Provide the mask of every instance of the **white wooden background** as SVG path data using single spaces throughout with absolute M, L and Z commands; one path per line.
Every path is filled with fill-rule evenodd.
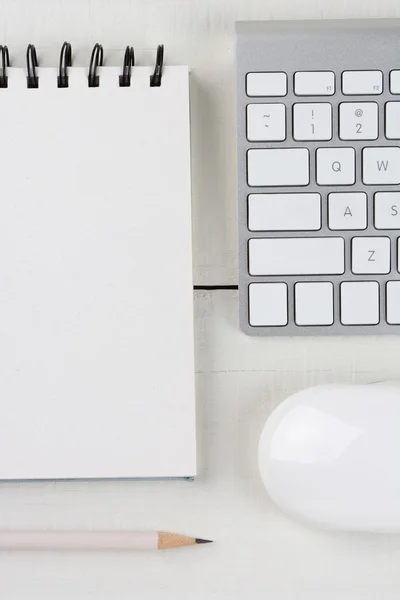
M 195 483 L 172 482 L 46 483 L 0 485 L 0 528 L 165 528 L 216 539 L 216 544 L 185 551 L 147 554 L 0 554 L 0 600 L 95 599 L 234 600 L 238 599 L 309 600 L 397 600 L 400 593 L 400 536 L 330 534 L 306 528 L 284 517 L 271 504 L 261 486 L 257 472 L 256 451 L 259 432 L 270 411 L 291 392 L 316 383 L 338 381 L 365 381 L 399 377 L 398 343 L 397 338 L 251 339 L 237 331 L 237 298 L 235 292 L 195 293 L 198 413 L 200 476 Z M 196 284 L 236 283 L 236 202 L 233 22 L 240 19 L 383 17 L 400 17 L 399 0 L 157 0 L 0 0 L 0 43 L 8 43 L 17 62 L 22 63 L 27 42 L 36 43 L 42 64 L 54 64 L 64 38 L 72 42 L 79 64 L 87 61 L 91 45 L 97 41 L 116 52 L 129 42 L 135 46 L 139 63 L 152 63 L 156 44 L 164 42 L 169 64 L 188 63 L 192 70 L 192 91 L 195 277 Z M 113 64 L 122 57 L 118 52 L 111 53 Z

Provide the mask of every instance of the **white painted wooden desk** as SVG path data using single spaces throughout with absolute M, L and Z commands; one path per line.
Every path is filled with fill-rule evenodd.
M 0 485 L 0 528 L 164 528 L 214 538 L 216 544 L 182 551 L 147 554 L 33 554 L 4 553 L 0 555 L 0 600 L 101 600 L 105 599 L 224 600 L 376 600 L 397 600 L 400 593 L 400 536 L 330 534 L 309 529 L 287 519 L 273 507 L 263 490 L 257 473 L 256 450 L 260 430 L 271 409 L 292 392 L 312 384 L 336 381 L 366 381 L 400 377 L 398 337 L 346 338 L 249 339 L 239 332 L 237 324 L 237 297 L 235 291 L 195 292 L 198 414 L 200 475 L 195 483 L 174 482 L 46 483 Z M 196 285 L 236 283 L 236 203 L 233 23 L 237 19 L 376 17 L 400 17 L 398 0 L 179 0 L 0 0 L 0 43 L 7 43 L 21 65 L 27 42 L 36 43 L 43 65 L 57 62 L 59 45 L 66 39 L 86 51 L 77 54 L 79 64 L 87 60 L 91 45 L 97 41 L 114 50 L 133 42 L 140 63 L 152 62 L 156 43 L 165 42 L 168 63 L 188 63 L 192 69 L 193 163 L 195 271 Z M 121 55 L 115 53 L 112 57 L 114 65 Z

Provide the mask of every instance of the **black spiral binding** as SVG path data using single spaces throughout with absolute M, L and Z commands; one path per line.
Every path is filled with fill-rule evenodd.
M 72 64 L 72 48 L 70 42 L 64 42 L 61 49 L 60 54 L 57 84 L 58 88 L 65 88 L 69 87 L 68 69 Z M 88 78 L 88 87 L 99 87 L 100 84 L 98 72 L 98 68 L 103 66 L 103 56 L 104 54 L 102 45 L 96 43 L 93 48 L 90 60 Z M 27 75 L 27 84 L 28 88 L 39 88 L 39 78 L 36 71 L 38 64 L 36 49 L 33 44 L 29 44 L 26 53 Z M 123 62 L 122 73 L 119 77 L 119 83 L 120 87 L 129 87 L 131 84 L 131 78 L 132 68 L 135 64 L 134 48 L 128 45 L 126 48 Z M 156 59 L 154 71 L 150 78 L 150 87 L 160 87 L 162 82 L 164 57 L 164 44 L 157 47 Z M 9 52 L 7 46 L 0 46 L 0 88 L 4 88 L 8 87 L 7 67 L 10 66 Z
M 97 74 L 97 69 L 103 65 L 103 48 L 101 44 L 96 43 L 92 51 L 89 68 L 88 83 L 89 87 L 99 87 L 99 77 Z
M 57 79 L 57 86 L 60 88 L 69 88 L 68 67 L 72 66 L 72 48 L 70 43 L 64 42 L 61 49 L 60 53 L 59 66 L 59 73 Z
M 36 68 L 38 65 L 37 55 L 35 47 L 33 44 L 29 44 L 27 48 L 26 56 L 27 70 L 27 84 L 28 88 L 39 88 L 39 80 L 36 72 Z
M 131 83 L 131 75 L 132 67 L 134 66 L 135 62 L 134 50 L 133 47 L 127 46 L 125 52 L 123 62 L 122 75 L 119 76 L 119 83 L 120 87 L 129 87 Z
M 10 65 L 10 61 L 8 47 L 0 45 L 0 88 L 7 88 L 8 86 L 7 67 L 11 66 Z
M 162 79 L 162 73 L 164 57 L 164 45 L 159 45 L 157 49 L 156 62 L 154 72 L 150 77 L 150 87 L 160 87 Z

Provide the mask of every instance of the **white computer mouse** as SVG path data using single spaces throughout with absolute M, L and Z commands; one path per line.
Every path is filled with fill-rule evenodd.
M 259 466 L 262 479 L 269 494 L 278 507 L 290 515 L 312 524 L 325 528 L 349 531 L 384 532 L 400 532 L 400 382 L 380 382 L 371 384 L 358 385 L 354 384 L 318 386 L 302 390 L 285 400 L 269 417 L 263 430 L 259 445 Z

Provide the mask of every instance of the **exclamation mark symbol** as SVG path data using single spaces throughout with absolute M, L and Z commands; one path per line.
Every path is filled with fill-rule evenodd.
M 312 122 L 311 127 L 312 133 L 314 136 L 315 132 L 315 126 Z M 314 111 L 312 108 L 312 120 L 314 120 Z
M 314 110 L 312 110 L 312 119 L 314 119 Z

